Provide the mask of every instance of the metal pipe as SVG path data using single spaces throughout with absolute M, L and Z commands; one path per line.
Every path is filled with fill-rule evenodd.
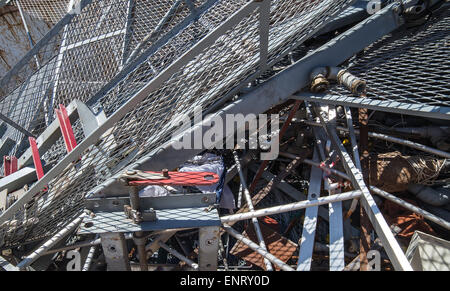
M 28 137 L 34 137 L 35 139 L 35 136 L 27 130 L 9 118 L 5 115 L 1 113 L 0 114 L 0 119 L 22 133 L 23 134 Z
M 241 184 L 243 189 L 243 193 L 247 203 L 250 214 L 251 213 L 255 211 L 254 208 L 250 194 L 249 190 L 248 190 L 245 178 L 243 174 L 241 166 L 238 155 L 236 151 L 233 151 L 233 154 L 235 162 L 240 178 Z M 260 247 L 267 251 L 267 250 L 259 223 L 256 217 L 252 219 L 252 223 L 254 227 L 255 231 Z M 273 268 L 269 260 L 265 258 L 264 262 L 268 271 L 272 271 L 274 269 Z
M 129 187 L 130 205 L 133 210 L 140 211 L 140 204 L 139 191 L 137 187 L 131 186 L 133 187 Z
M 416 184 L 412 184 L 408 186 L 408 191 L 415 195 L 418 198 L 422 201 L 433 206 L 443 206 L 448 204 L 450 200 L 449 196 L 430 187 L 423 185 Z
M 84 247 L 89 247 L 96 246 L 101 244 L 101 238 L 97 238 L 97 239 L 85 241 L 67 246 L 50 250 L 44 253 L 43 254 L 43 255 L 47 255 L 56 253 L 64 251 L 71 250 Z M 133 239 L 133 238 L 132 234 L 125 234 L 125 239 L 128 240 Z M 157 235 L 159 233 L 153 233 L 147 236 L 148 237 L 149 237 L 153 235 Z
M 29 266 L 36 260 L 43 255 L 46 251 L 52 247 L 69 233 L 75 229 L 82 221 L 85 215 L 86 214 L 82 214 L 57 233 L 50 239 L 29 255 L 24 258 L 17 266 L 19 269 L 23 269 Z
M 303 163 L 319 168 L 324 171 L 328 173 L 330 173 L 343 178 L 347 180 L 350 180 L 350 177 L 346 174 L 342 172 L 335 169 L 330 168 L 322 165 L 321 164 L 308 159 L 304 159 L 303 162 Z M 291 159 L 296 159 L 298 158 L 294 155 L 289 153 L 284 152 L 280 152 L 280 156 L 282 156 Z
M 450 157 L 450 153 L 433 148 L 414 142 L 394 137 L 379 133 L 369 132 L 369 137 L 375 138 L 391 142 L 403 145 L 419 150 L 426 152 L 443 157 L 449 159 Z M 320 123 L 308 121 L 305 120 L 304 123 L 308 124 L 308 125 L 321 127 L 322 125 Z M 349 129 L 341 126 L 336 126 L 336 129 L 339 130 L 349 132 Z M 355 128 L 355 133 L 359 135 L 360 131 Z
M 30 43 L 30 48 L 31 50 L 34 46 L 34 43 L 32 39 L 31 34 L 29 30 L 28 25 L 24 16 L 22 8 L 20 4 L 20 1 L 15 1 L 19 11 L 26 33 Z M 38 59 L 38 55 L 37 54 L 34 56 L 36 61 L 37 69 L 38 69 L 41 67 Z
M 397 204 L 402 206 L 407 209 L 423 216 L 427 219 L 449 230 L 450 230 L 450 222 L 445 221 L 445 220 L 430 213 L 401 199 L 389 193 L 378 188 L 373 186 L 369 186 L 369 189 L 374 193 L 384 198 Z
M 253 250 L 257 252 L 261 255 L 266 259 L 267 259 L 285 271 L 293 271 L 295 270 L 268 252 L 252 241 L 236 231 L 234 229 L 227 225 L 223 225 L 223 227 L 227 233 L 234 237 L 238 240 L 245 244 Z
M 276 206 L 244 213 L 223 216 L 220 218 L 222 223 L 227 223 L 245 220 L 269 215 L 273 215 L 307 208 L 310 207 L 323 205 L 353 199 L 361 197 L 361 191 L 352 191 L 341 194 L 331 195 L 333 196 L 320 197 L 315 200 L 309 200 L 292 203 L 284 205 Z
M 43 255 L 48 255 L 64 251 L 71 250 L 84 247 L 92 247 L 101 244 L 101 239 L 99 238 L 97 239 L 91 240 L 82 242 L 67 246 L 55 249 L 50 250 L 42 254 Z
M 139 257 L 139 262 L 141 270 L 142 271 L 148 271 L 148 264 L 147 259 L 146 244 L 145 246 L 146 238 L 143 231 L 139 231 L 134 233 L 134 235 L 133 239 L 137 247 L 137 249 Z
M 449 159 L 450 157 L 450 153 L 433 148 L 414 142 L 394 137 L 379 133 L 370 132 L 369 135 L 371 137 L 376 138 L 387 141 L 404 145 L 419 150 L 433 154 Z M 359 134 L 359 130 L 355 130 L 356 133 Z
M 360 95 L 366 90 L 366 82 L 353 75 L 345 69 L 340 67 L 329 67 L 317 67 L 311 72 L 310 76 L 312 83 L 311 87 L 311 91 L 316 92 L 321 92 L 329 88 L 329 84 L 328 80 L 336 81 L 346 86 L 351 92 L 355 94 Z
M 199 268 L 198 264 L 189 259 L 174 249 L 165 244 L 164 242 L 160 241 L 158 243 L 161 248 L 162 248 L 176 257 L 181 260 L 187 263 L 188 265 L 197 270 Z
M 302 101 L 296 101 L 287 118 L 283 125 L 283 126 L 279 133 L 278 138 L 279 143 L 281 143 L 281 141 L 285 133 L 289 127 L 291 123 L 291 122 L 299 108 L 302 103 Z M 260 166 L 249 188 L 249 192 L 253 192 L 256 185 L 260 179 L 262 175 L 263 172 L 267 166 L 269 162 L 269 160 L 264 160 Z
M 424 203 L 425 204 L 421 205 L 425 210 L 447 221 L 450 221 L 450 212 L 447 210 L 445 208 L 432 206 Z
M 350 107 L 345 106 L 344 109 L 347 123 L 347 127 L 349 128 L 350 139 L 352 147 L 353 153 L 353 158 L 355 162 L 356 167 L 360 170 L 362 171 L 362 168 L 360 159 L 359 150 L 354 130 L 353 121 L 352 115 Z M 349 210 L 348 211 L 345 216 L 345 218 L 347 218 L 351 216 L 354 212 L 355 211 L 358 204 L 359 200 L 355 199 L 356 200 L 353 200 Z
M 178 230 L 174 230 L 168 229 L 170 230 L 166 230 L 158 235 L 152 242 L 147 245 L 146 246 L 146 252 L 149 252 L 151 255 L 155 253 L 160 247 L 159 242 L 165 242 L 171 238 L 177 231 Z
M 96 245 L 95 245 L 91 247 L 88 254 L 84 265 L 83 266 L 82 271 L 89 271 L 91 263 L 96 250 Z

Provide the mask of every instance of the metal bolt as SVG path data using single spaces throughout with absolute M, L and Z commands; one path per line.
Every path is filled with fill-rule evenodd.
M 137 173 L 137 171 L 133 170 L 127 170 L 126 173 L 128 175 L 136 175 Z

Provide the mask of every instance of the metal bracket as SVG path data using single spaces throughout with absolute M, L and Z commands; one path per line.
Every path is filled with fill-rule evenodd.
M 5 156 L 4 155 L 3 160 L 4 176 L 8 176 L 16 172 L 18 168 L 18 161 L 16 157 L 14 156 Z
M 66 147 L 68 153 L 72 151 L 77 145 L 74 134 L 69 117 L 67 110 L 64 105 L 60 104 L 59 109 L 55 109 L 55 112 L 57 116 L 61 131 Z
M 124 207 L 124 211 L 127 218 L 131 219 L 135 224 L 138 224 L 142 222 L 146 222 L 155 221 L 157 220 L 156 211 L 152 208 L 147 210 L 139 211 L 135 210 L 129 205 L 125 205 Z
M 31 147 L 33 161 L 35 166 L 36 174 L 39 181 L 44 175 L 44 172 L 42 167 L 42 163 L 40 157 L 39 150 L 36 141 L 36 139 L 32 137 L 29 137 L 30 149 Z
M 108 271 L 131 271 L 130 264 L 129 264 L 125 238 L 123 233 L 105 233 L 101 235 L 101 242 L 107 265 Z

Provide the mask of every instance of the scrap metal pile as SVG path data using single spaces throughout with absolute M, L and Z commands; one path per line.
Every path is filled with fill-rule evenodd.
M 17 5 L 26 28 L 28 19 L 38 19 L 52 27 L 43 37 L 31 43 L 31 50 L 0 79 L 0 152 L 3 157 L 0 184 L 0 270 L 349 270 L 450 270 L 450 182 L 450 4 L 443 0 L 377 1 L 327 0 L 71 0 L 16 0 L 6 5 Z M 228 116 L 260 116 L 254 131 L 250 122 L 233 123 L 233 129 L 217 132 L 213 143 L 198 142 Z M 187 139 L 196 145 L 180 150 L 176 145 Z M 254 135 L 271 148 L 254 147 Z M 277 148 L 278 152 L 273 159 L 261 158 Z

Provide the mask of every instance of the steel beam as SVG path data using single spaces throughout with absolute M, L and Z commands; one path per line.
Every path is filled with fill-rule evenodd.
M 336 202 L 329 205 L 329 239 L 330 245 L 329 249 L 330 261 L 330 271 L 342 271 L 345 267 L 344 242 L 343 225 L 342 202 Z M 320 108 L 327 111 L 329 116 L 334 120 L 336 119 L 336 112 L 335 108 L 324 105 Z M 318 146 L 324 147 L 324 153 L 325 151 L 330 159 L 336 158 L 328 151 L 331 149 L 328 149 L 329 140 L 326 141 L 322 140 L 322 144 Z M 328 177 L 324 171 L 323 176 L 325 184 L 329 187 L 332 181 Z M 328 189 L 329 196 L 332 196 L 339 191 Z M 325 160 L 325 157 L 322 159 Z
M 296 93 L 292 98 L 292 99 L 336 105 L 347 106 L 357 108 L 366 108 L 372 110 L 407 115 L 447 120 L 450 120 L 450 107 L 426 105 L 426 104 L 403 103 L 394 101 L 381 100 L 377 100 L 366 98 L 346 96 L 337 96 L 325 94 L 304 93 Z
M 100 235 L 103 250 L 107 265 L 107 271 L 130 271 L 131 269 L 128 258 L 128 253 L 125 238 L 123 233 L 105 233 Z
M 308 207 L 305 212 L 305 218 L 303 223 L 303 227 L 301 239 L 299 244 L 300 248 L 299 257 L 297 267 L 297 271 L 309 271 L 311 267 L 312 258 L 314 247 L 315 237 L 315 233 L 317 224 L 318 206 L 313 207 Z M 315 167 L 312 167 L 310 176 L 310 180 L 308 192 L 308 200 L 311 201 L 315 199 L 320 196 L 322 180 L 322 174 L 321 170 Z M 316 148 L 313 156 L 313 160 L 319 162 L 318 152 Z
M 331 140 L 334 147 L 338 152 L 342 162 L 354 186 L 355 187 L 362 192 L 361 203 L 365 210 L 370 220 L 382 242 L 384 247 L 393 265 L 396 270 L 412 270 L 411 266 L 382 215 L 368 189 L 364 182 L 364 181 L 361 171 L 357 169 L 338 136 L 335 128 L 329 123 L 327 118 L 317 106 L 314 106 L 316 113 L 319 117 L 324 128 Z
M 219 227 L 204 227 L 199 229 L 199 252 L 198 256 L 199 264 L 199 271 L 216 271 L 218 263 L 219 242 L 220 236 L 219 231 Z
M 326 65 L 337 66 L 383 36 L 389 33 L 403 24 L 403 19 L 394 10 L 398 9 L 398 4 L 391 4 L 381 11 L 352 28 L 306 56 L 293 65 L 245 95 L 240 99 L 221 109 L 210 118 L 204 120 L 202 124 L 215 124 L 210 121 L 218 115 L 223 118 L 228 114 L 238 114 L 261 113 L 267 111 L 271 106 L 282 103 L 310 83 L 310 72 L 317 67 Z M 172 144 L 180 140 L 185 132 L 149 155 L 139 161 L 133 166 L 139 169 L 149 169 L 160 170 L 164 168 L 174 168 L 185 161 L 186 157 L 194 156 L 205 149 L 179 150 L 173 149 Z M 202 126 L 204 132 L 212 126 Z M 189 133 L 193 135 L 193 128 Z
M 287 99 L 300 89 L 309 83 L 309 74 L 311 70 L 321 65 L 338 65 L 382 36 L 390 32 L 403 23 L 395 9 L 397 5 L 391 4 L 379 13 L 369 18 L 342 35 L 336 38 L 304 58 L 294 65 L 234 103 L 221 110 L 216 114 L 229 113 L 264 112 L 273 105 L 280 103 Z M 20 199 L 0 216 L 0 224 L 11 218 L 23 205 L 27 203 L 47 184 L 69 165 L 78 159 L 88 147 L 97 142 L 100 137 L 119 120 L 165 81 L 177 70 L 194 58 L 206 47 L 210 45 L 221 35 L 247 15 L 254 10 L 256 4 L 252 2 L 246 5 L 208 35 L 150 82 L 101 125 L 90 135 L 85 138 L 72 152 L 67 155 Z M 182 151 L 176 151 L 171 146 L 174 141 L 170 141 L 161 149 L 152 152 L 150 156 L 146 157 L 129 168 L 174 168 L 183 162 L 189 155 L 193 156 L 202 150 Z M 111 185 L 115 182 L 117 177 L 113 177 L 96 189 L 100 189 L 107 185 Z
M 259 25 L 260 32 L 259 37 L 260 35 L 260 69 L 262 73 L 267 69 L 268 65 L 269 36 L 270 26 L 270 18 L 271 0 L 262 0 L 260 6 L 259 13 L 259 17 L 260 27 Z

